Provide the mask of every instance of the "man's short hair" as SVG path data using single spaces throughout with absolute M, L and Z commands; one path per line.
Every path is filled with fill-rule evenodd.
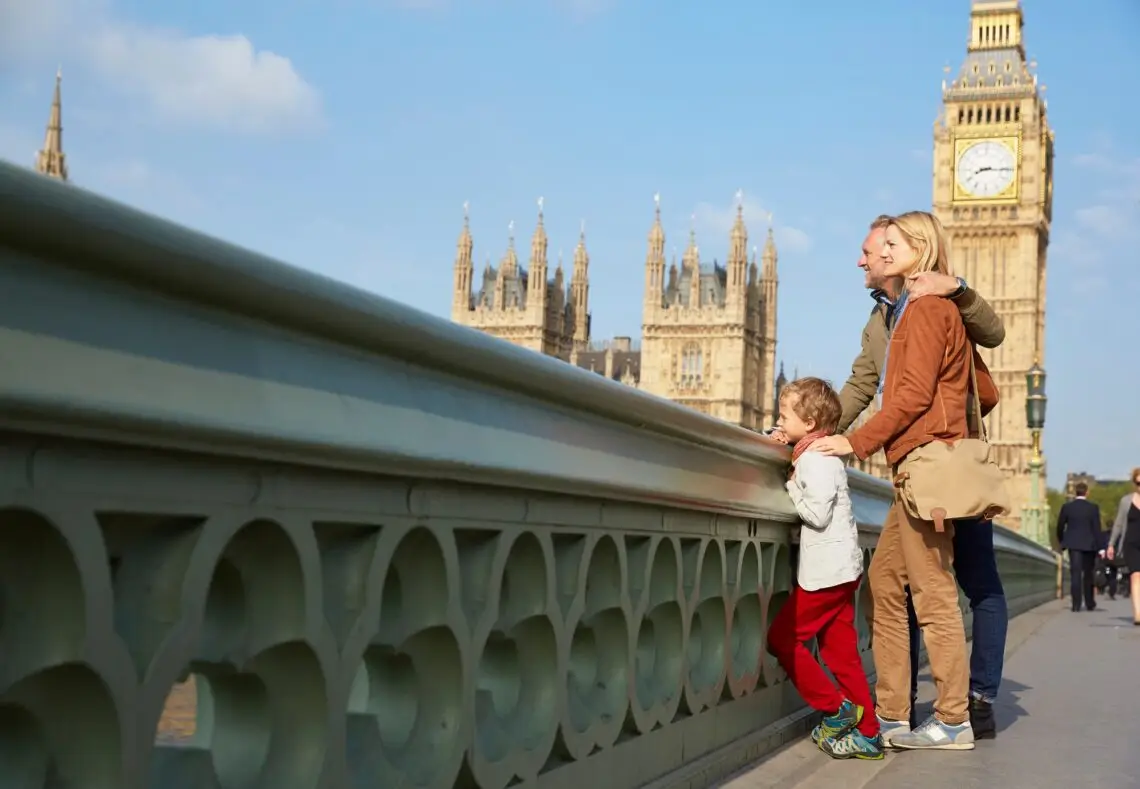
M 1088 492 L 1088 485 L 1083 482 L 1077 482 L 1074 487 L 1074 491 L 1075 495 L 1079 497 L 1086 496 Z
M 870 231 L 887 227 L 893 221 L 893 217 L 891 215 L 883 214 L 875 218 L 870 225 Z
M 837 430 L 842 413 L 842 406 L 836 392 L 829 382 L 816 377 L 803 377 L 786 384 L 781 391 L 780 398 L 781 402 L 790 397 L 796 397 L 792 406 L 797 416 L 804 421 L 814 421 L 816 430 L 832 434 Z

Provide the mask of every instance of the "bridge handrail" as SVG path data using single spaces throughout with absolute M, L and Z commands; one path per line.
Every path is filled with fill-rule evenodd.
M 382 296 L 217 239 L 96 194 L 0 161 L 0 234 L 7 245 L 42 254 L 47 250 L 63 264 L 205 305 L 258 318 L 301 333 L 322 337 L 372 354 L 379 353 L 484 382 L 634 426 L 677 437 L 752 460 L 776 460 L 787 454 L 783 448 L 755 433 L 537 353 L 513 345 Z
M 787 449 L 748 430 L 362 290 L 205 235 L 67 184 L 0 161 L 0 246 L 162 301 L 173 312 L 179 303 L 248 321 L 242 332 L 282 330 L 294 337 L 319 338 L 361 356 L 404 362 L 398 384 L 409 390 L 434 384 L 441 375 L 462 379 L 471 402 L 492 408 L 495 392 L 524 396 L 520 402 L 580 431 L 596 430 L 576 441 L 571 436 L 543 437 L 527 446 L 579 453 L 560 466 L 540 451 L 533 467 L 497 465 L 474 454 L 440 460 L 448 445 L 437 436 L 435 453 L 424 447 L 417 457 L 406 439 L 399 448 L 382 446 L 386 436 L 373 433 L 353 446 L 378 456 L 389 454 L 387 468 L 434 464 L 444 476 L 492 481 L 496 473 L 515 473 L 510 482 L 567 492 L 602 492 L 631 500 L 655 500 L 687 507 L 784 521 L 794 521 L 794 512 L 782 490 Z M 94 421 L 97 411 L 108 412 L 107 397 L 95 408 L 82 392 L 63 403 L 38 381 L 0 382 L 1 425 L 20 428 L 20 418 L 35 418 L 38 427 L 56 430 L 91 405 L 84 417 Z M 874 531 L 887 510 L 892 488 L 883 481 L 860 472 L 850 472 L 856 510 L 863 527 Z M 133 415 L 126 395 L 116 394 L 119 413 L 97 414 L 120 429 L 132 423 L 142 432 L 154 431 L 156 443 L 173 446 L 171 422 L 179 413 L 154 414 L 145 426 Z M 1005 549 L 1045 559 L 1053 554 L 1020 536 L 1001 529 L 999 539 Z M 309 437 L 308 457 L 327 462 L 330 439 Z M 608 457 L 611 485 L 604 479 L 607 469 L 566 470 L 571 463 L 588 466 L 588 457 Z M 231 439 L 241 426 L 237 415 L 209 427 Z M 457 408 L 453 417 L 460 425 L 476 429 L 476 416 Z M 206 415 L 184 419 L 188 430 L 206 431 Z M 624 463 L 615 450 L 623 440 L 632 443 L 627 454 L 638 462 Z M 246 454 L 259 454 L 246 430 Z M 277 456 L 280 460 L 306 456 L 302 451 Z M 9 261 L 9 275 L 27 275 Z M 354 466 L 378 469 L 378 465 L 354 461 Z

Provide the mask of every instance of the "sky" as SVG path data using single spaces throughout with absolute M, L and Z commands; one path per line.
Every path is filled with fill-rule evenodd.
M 591 259 L 593 337 L 639 336 L 646 238 L 660 192 L 668 249 L 682 251 L 692 221 L 705 258 L 725 258 L 737 189 L 742 190 L 752 244 L 760 244 L 771 211 L 780 258 L 778 358 L 792 371 L 845 380 L 870 305 L 855 264 L 866 225 L 877 214 L 931 206 L 932 136 L 945 65 L 958 72 L 969 29 L 969 0 L 816 0 L 810 3 L 732 0 L 709 3 L 632 0 L 180 0 L 0 0 L 0 157 L 29 166 L 42 143 L 56 68 L 63 68 L 64 143 L 72 182 L 200 230 L 447 318 L 457 237 L 468 200 L 478 268 L 504 254 L 510 221 L 525 251 L 542 196 L 552 257 L 563 249 L 569 262 L 583 220 Z M 1100 0 L 1078 14 L 1071 0 L 1025 0 L 1027 53 L 1038 61 L 1056 137 L 1054 220 L 1048 256 L 1046 367 L 1050 405 L 1045 441 L 1050 483 L 1058 486 L 1070 470 L 1121 479 L 1140 462 L 1140 274 L 1140 121 L 1136 85 L 1140 71 L 1140 1 Z

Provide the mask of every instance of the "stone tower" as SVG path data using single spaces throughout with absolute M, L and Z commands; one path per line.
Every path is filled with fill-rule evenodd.
M 37 152 L 34 168 L 39 173 L 65 181 L 69 180 L 65 156 L 62 145 L 62 129 L 61 86 L 62 76 L 61 71 L 57 71 L 53 98 L 46 130 L 43 148 Z
M 991 303 L 1004 320 L 1007 340 L 997 349 L 982 352 L 1001 392 L 1001 403 L 987 421 L 999 464 L 1006 473 L 1014 510 L 1005 523 L 1018 529 L 1021 510 L 1030 493 L 1031 438 L 1025 419 L 1026 373 L 1036 359 L 1044 364 L 1046 258 L 1052 207 L 1054 136 L 1047 120 L 1046 104 L 1023 43 L 1023 14 L 1018 0 L 973 0 L 967 54 L 956 79 L 943 87 L 943 108 L 934 128 L 933 208 L 949 234 L 951 270 L 965 278 Z
M 548 240 L 544 224 L 543 202 L 540 197 L 537 224 L 532 238 L 528 267 L 521 268 L 515 248 L 514 223 L 510 222 L 507 250 L 496 269 L 488 261 L 484 269 L 480 290 L 473 292 L 474 266 L 474 247 L 466 204 L 463 228 L 459 237 L 454 267 L 452 320 L 532 350 L 569 361 L 573 350 L 580 343 L 582 348 L 589 344 L 588 280 L 589 257 L 585 245 L 584 225 L 574 256 L 574 269 L 568 296 L 560 259 L 552 278 L 548 276 Z
M 764 246 L 762 270 L 758 270 L 754 249 L 751 264 L 748 257 L 748 236 L 742 213 L 742 195 L 738 193 L 737 217 L 730 233 L 728 257 L 724 266 L 702 264 L 694 230 L 691 234 L 678 271 L 675 259 L 666 274 L 664 234 L 658 198 L 654 222 L 648 235 L 639 388 L 717 417 L 753 429 L 762 429 L 774 423 L 777 286 L 777 252 L 771 229 Z

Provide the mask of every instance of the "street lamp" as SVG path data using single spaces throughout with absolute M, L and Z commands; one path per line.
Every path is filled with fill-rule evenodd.
M 1048 535 L 1049 516 L 1047 502 L 1042 495 L 1041 474 L 1043 459 L 1041 449 L 1041 433 L 1045 425 L 1047 400 L 1045 389 L 1046 373 L 1036 358 L 1033 364 L 1026 374 L 1027 395 L 1026 402 L 1026 421 L 1032 437 L 1032 454 L 1029 462 L 1032 488 L 1031 499 L 1023 514 L 1023 521 L 1028 520 L 1031 527 L 1030 532 L 1035 540 L 1047 547 L 1051 545 Z

